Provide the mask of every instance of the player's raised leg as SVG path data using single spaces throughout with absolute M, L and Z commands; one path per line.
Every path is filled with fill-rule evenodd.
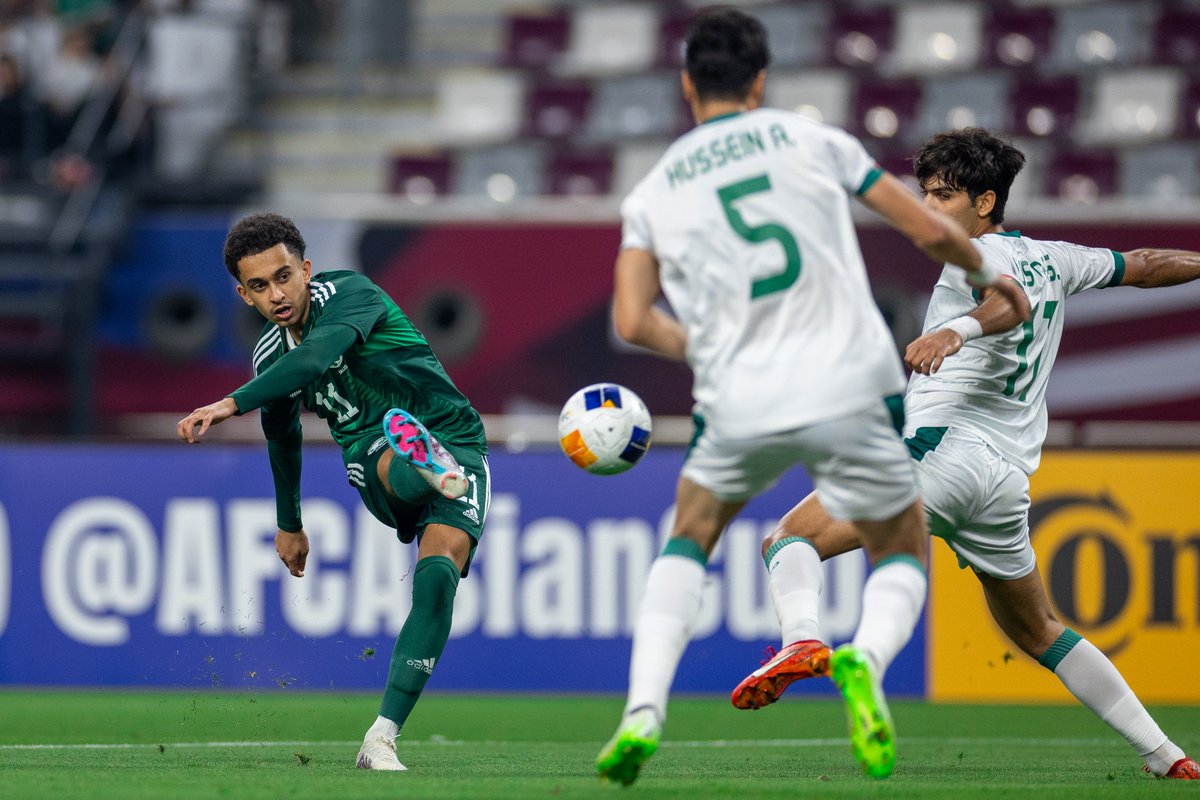
M 1158 777 L 1177 779 L 1200 780 L 1200 767 L 1161 730 L 1113 664 L 1102 652 L 1081 636 L 1058 621 L 1049 603 L 1039 572 L 1035 566 L 1033 573 L 1014 580 L 1002 580 L 977 572 L 993 617 L 1013 642 L 1025 652 L 1055 674 L 1075 697 L 1121 735 L 1142 758 L 1146 771 Z
M 677 510 L 672 536 L 651 568 L 634 630 L 627 700 L 621 721 L 616 731 L 597 757 L 596 768 L 600 778 L 627 785 L 635 781 L 642 766 L 656 751 L 666 717 L 667 700 L 679 661 L 689 641 L 699 615 L 707 558 L 728 522 L 744 505 L 744 501 L 725 502 L 686 478 L 680 478 L 677 490 Z
M 768 588 L 781 629 L 781 649 L 741 682 L 731 694 L 731 702 L 736 708 L 755 709 L 774 703 L 791 684 L 798 680 L 827 674 L 830 650 L 823 640 L 819 619 L 820 598 L 823 587 L 822 560 L 860 547 L 857 529 L 848 521 L 831 519 L 815 494 L 811 494 L 783 517 L 779 525 L 763 542 L 763 556 L 768 572 Z
M 464 472 L 452 455 L 445 449 L 420 421 L 404 410 L 393 408 L 385 414 L 383 422 L 384 434 L 395 453 L 412 467 L 435 491 L 449 499 L 461 498 L 467 491 L 468 483 Z

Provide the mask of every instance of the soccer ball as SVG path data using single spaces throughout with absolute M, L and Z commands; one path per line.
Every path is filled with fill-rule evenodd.
M 564 405 L 558 421 L 559 440 L 564 453 L 579 467 L 594 474 L 610 475 L 623 472 L 631 468 L 644 456 L 651 443 L 651 416 L 642 400 L 630 389 L 612 382 L 588 385 L 576 392 Z

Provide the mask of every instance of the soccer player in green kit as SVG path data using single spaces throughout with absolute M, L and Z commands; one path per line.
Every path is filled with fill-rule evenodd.
M 356 766 L 367 769 L 404 771 L 395 751 L 395 737 L 417 701 L 447 641 L 458 580 L 466 575 L 489 508 L 490 485 L 485 432 L 479 415 L 451 381 L 424 338 L 393 300 L 369 279 L 354 271 L 334 270 L 313 274 L 303 238 L 292 221 L 276 214 L 253 214 L 234 224 L 224 246 L 224 263 L 238 282 L 237 293 L 268 320 L 252 355 L 256 377 L 217 402 L 197 409 L 177 424 L 179 438 L 198 444 L 211 426 L 259 407 L 274 480 L 277 511 L 276 550 L 292 576 L 302 577 L 309 549 L 300 510 L 301 406 L 325 420 L 342 454 L 348 477 L 375 518 L 396 529 L 401 542 L 418 541 L 412 607 L 394 646 L 379 716 L 365 735 Z

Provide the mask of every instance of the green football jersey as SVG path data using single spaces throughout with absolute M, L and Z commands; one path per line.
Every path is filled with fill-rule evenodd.
M 342 447 L 364 436 L 379 436 L 384 413 L 393 408 L 402 408 L 420 420 L 440 441 L 456 444 L 483 446 L 487 441 L 480 416 L 453 383 L 425 339 L 395 302 L 367 277 L 353 271 L 337 270 L 314 274 L 310 286 L 311 301 L 299 344 L 280 326 L 267 322 L 252 355 L 257 378 L 231 394 L 241 413 L 257 405 L 263 406 L 264 429 L 289 427 L 290 419 L 267 420 L 269 416 L 296 417 L 300 405 L 327 421 L 334 441 Z M 279 368 L 301 351 L 316 331 L 331 325 L 349 326 L 355 333 L 353 344 L 330 362 L 318 378 L 296 390 L 281 384 L 290 370 Z M 281 386 L 271 387 L 274 372 L 280 373 Z

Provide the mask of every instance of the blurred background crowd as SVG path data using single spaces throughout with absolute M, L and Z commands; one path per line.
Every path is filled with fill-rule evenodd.
M 348 266 L 382 274 L 410 256 L 429 270 L 462 269 L 459 289 L 397 299 L 441 340 L 455 379 L 467 383 L 482 341 L 502 337 L 501 327 L 524 324 L 562 342 L 562 329 L 540 329 L 531 312 L 575 291 L 601 303 L 616 241 L 617 202 L 691 122 L 677 90 L 681 43 L 694 0 L 1 0 L 0 16 L 0 434 L 112 433 L 112 421 L 131 413 L 189 411 L 186 383 L 234 384 L 246 375 L 244 340 L 257 325 L 236 315 L 236 299 L 220 278 L 219 237 L 231 218 L 250 208 L 273 207 L 304 221 L 325 267 Z M 1113 246 L 1200 246 L 1200 0 L 799 0 L 792 2 L 741 2 L 767 23 L 774 57 L 766 102 L 851 130 L 887 168 L 906 176 L 915 146 L 936 131 L 973 124 L 1008 132 L 1030 160 L 1009 203 L 1016 221 L 1117 224 Z M 516 389 L 468 392 L 489 413 L 511 412 L 527 400 L 545 411 L 583 370 L 538 396 L 511 367 L 488 376 L 489 386 L 508 378 Z M 532 237 L 513 244 L 512 266 L 480 265 L 475 287 L 470 254 L 431 245 L 439 233 L 482 250 L 503 240 L 500 230 Z M 542 283 L 548 292 L 497 324 L 488 294 L 496 283 Z M 1175 310 L 1156 310 L 1162 329 L 1200 351 L 1200 333 Z M 920 315 L 920 297 L 906 296 L 888 311 L 903 335 Z M 1167 419 L 1200 420 L 1181 411 L 1200 386 L 1175 387 Z M 673 377 L 668 411 L 686 411 L 686 375 Z M 578 243 L 598 229 L 605 233 L 590 249 L 555 245 L 556 235 Z M 578 269 L 577 285 L 555 283 L 548 273 Z M 527 371 L 548 356 L 511 361 Z

